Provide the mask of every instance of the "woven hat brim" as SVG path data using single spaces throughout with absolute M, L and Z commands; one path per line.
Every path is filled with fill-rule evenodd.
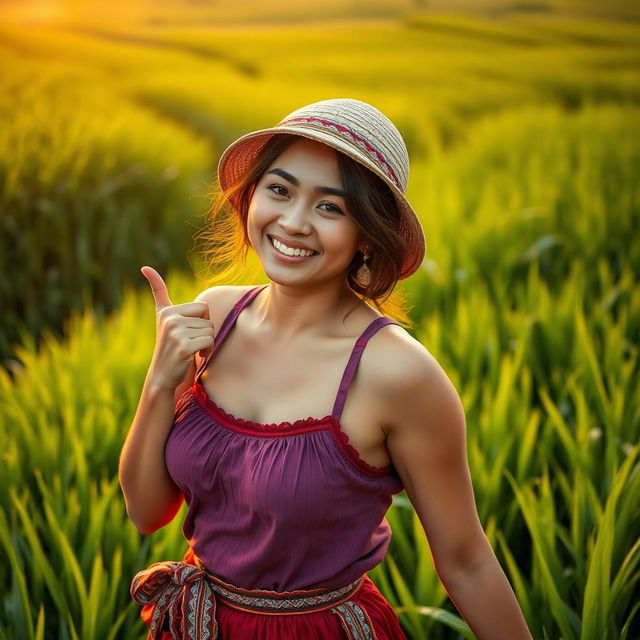
M 280 133 L 292 134 L 321 142 L 343 153 L 366 167 L 388 184 L 396 200 L 400 212 L 399 232 L 405 243 L 406 255 L 405 261 L 400 271 L 399 279 L 403 279 L 413 274 L 423 262 L 426 250 L 426 241 L 421 223 L 416 213 L 400 188 L 359 149 L 347 143 L 343 139 L 320 130 L 309 129 L 299 126 L 282 125 L 251 132 L 242 136 L 228 146 L 219 159 L 217 170 L 220 187 L 225 191 L 246 173 L 246 168 L 249 163 L 261 150 L 273 135 Z M 237 207 L 237 202 L 230 196 L 233 205 Z

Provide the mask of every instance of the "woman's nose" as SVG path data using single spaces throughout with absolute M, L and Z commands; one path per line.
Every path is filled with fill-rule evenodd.
M 307 213 L 308 205 L 301 201 L 289 203 L 282 211 L 280 217 L 280 225 L 289 233 L 307 233 L 310 229 L 310 224 Z

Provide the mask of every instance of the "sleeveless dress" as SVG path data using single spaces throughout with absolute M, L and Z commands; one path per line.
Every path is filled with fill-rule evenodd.
M 216 336 L 211 355 L 199 365 L 193 384 L 177 402 L 173 425 L 165 445 L 165 461 L 170 476 L 182 492 L 189 507 L 182 529 L 189 546 L 182 563 L 156 563 L 178 582 L 178 566 L 203 569 L 218 582 L 219 593 L 236 592 L 235 598 L 259 594 L 293 598 L 325 593 L 346 593 L 349 599 L 338 606 L 291 615 L 274 613 L 264 614 L 230 605 L 231 600 L 220 599 L 214 603 L 215 634 L 201 633 L 196 637 L 250 640 L 369 638 L 379 640 L 406 640 L 395 611 L 366 574 L 383 560 L 391 538 L 391 530 L 385 516 L 394 495 L 405 489 L 392 464 L 383 468 L 372 466 L 362 459 L 340 427 L 340 418 L 350 384 L 367 341 L 385 324 L 399 324 L 384 315 L 373 320 L 356 341 L 339 385 L 332 413 L 320 418 L 309 417 L 289 422 L 262 424 L 231 415 L 209 398 L 199 378 L 233 326 L 239 314 L 267 285 L 252 288 L 230 310 Z M 140 615 L 149 627 L 155 606 L 147 599 Z M 164 640 L 186 636 L 170 635 L 167 618 L 160 633 L 147 636 Z M 173 624 L 180 628 L 180 606 L 171 611 Z M 204 597 L 193 597 L 200 607 Z

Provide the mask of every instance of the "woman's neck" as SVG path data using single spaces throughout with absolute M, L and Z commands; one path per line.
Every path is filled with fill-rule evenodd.
M 268 337 L 271 344 L 290 344 L 297 341 L 323 337 L 335 333 L 345 314 L 350 310 L 356 308 L 361 301 L 348 287 L 336 288 L 334 284 L 312 288 L 301 286 L 287 286 L 272 282 L 260 293 L 252 306 L 255 312 L 255 322 Z

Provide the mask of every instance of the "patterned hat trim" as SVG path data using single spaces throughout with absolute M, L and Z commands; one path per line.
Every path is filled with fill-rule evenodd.
M 296 122 L 302 122 L 323 125 L 318 129 L 322 130 L 322 126 L 329 129 L 333 128 L 337 130 L 341 138 L 345 138 L 344 133 L 348 134 L 359 148 L 364 149 L 369 157 L 389 176 L 400 190 L 402 190 L 401 184 L 391 166 L 386 160 L 381 152 L 372 145 L 364 138 L 345 126 L 329 120 L 312 117 L 299 117 L 284 120 L 277 126 L 286 125 Z

